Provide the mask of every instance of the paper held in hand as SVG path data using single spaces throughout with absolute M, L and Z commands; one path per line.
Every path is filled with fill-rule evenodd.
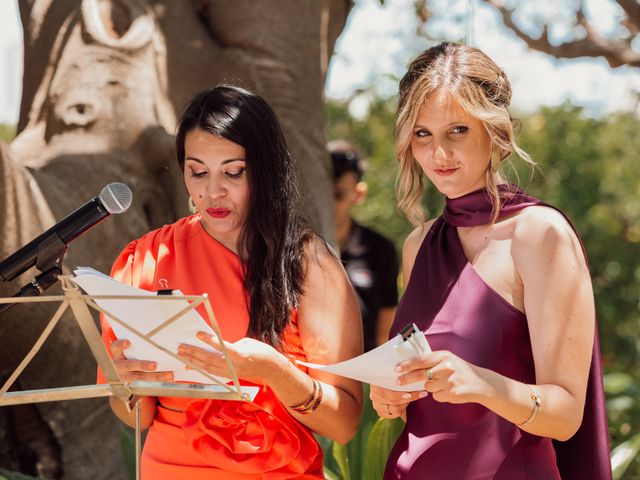
M 424 390 L 424 382 L 418 382 L 402 386 L 396 384 L 395 382 L 399 375 L 395 370 L 396 365 L 401 361 L 414 357 L 431 350 L 423 332 L 419 330 L 414 323 L 406 327 L 397 335 L 382 345 L 355 358 L 331 365 L 323 365 L 299 361 L 299 363 L 313 369 L 335 374 L 392 390 L 399 391 L 415 391 Z
M 186 369 L 183 362 L 152 344 L 154 343 L 176 355 L 179 344 L 184 343 L 194 345 L 212 351 L 217 351 L 197 338 L 195 333 L 202 331 L 215 335 L 214 331 L 195 309 L 190 309 L 188 300 L 177 298 L 173 300 L 164 298 L 156 301 L 148 300 L 141 301 L 118 299 L 95 299 L 96 304 L 105 311 L 115 316 L 122 324 L 107 316 L 107 320 L 113 329 L 117 338 L 129 340 L 132 346 L 125 351 L 127 358 L 154 361 L 158 364 L 156 371 L 173 371 L 175 381 L 180 381 L 210 384 L 215 383 L 200 372 Z M 72 280 L 88 294 L 92 296 L 133 296 L 159 298 L 156 293 L 129 286 L 91 268 L 79 267 L 74 270 L 75 275 Z M 161 326 L 169 319 L 185 309 L 186 313 L 164 327 Z M 229 382 L 229 378 L 214 376 L 222 384 Z M 178 291 L 174 291 L 174 295 L 183 295 Z M 243 387 L 243 389 L 254 389 L 256 387 Z

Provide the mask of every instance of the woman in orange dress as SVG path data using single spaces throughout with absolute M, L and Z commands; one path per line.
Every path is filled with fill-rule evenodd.
M 179 289 L 185 294 L 208 294 L 231 360 L 242 383 L 261 387 L 253 402 L 160 397 L 141 398 L 142 428 L 149 428 L 142 456 L 142 477 L 149 480 L 180 479 L 324 479 L 322 453 L 312 432 L 345 444 L 357 431 L 362 400 L 359 382 L 319 372 L 310 373 L 293 363 L 297 359 L 329 364 L 353 357 L 362 352 L 361 320 L 353 291 L 337 256 L 303 222 L 296 210 L 298 200 L 292 162 L 275 114 L 262 98 L 239 88 L 221 85 L 194 97 L 180 120 L 176 140 L 177 154 L 194 213 L 128 244 L 114 264 L 111 274 L 120 281 L 146 290 Z M 127 358 L 128 339 L 116 339 L 109 324 L 102 319 L 103 336 L 110 349 L 122 380 L 173 381 L 173 372 L 158 372 L 152 360 Z M 224 376 L 227 367 L 220 353 L 202 348 L 206 344 L 220 350 L 217 339 L 201 331 L 191 344 L 180 345 L 178 355 L 213 374 Z M 111 397 L 112 410 L 125 424 L 134 425 L 134 417 L 119 399 Z

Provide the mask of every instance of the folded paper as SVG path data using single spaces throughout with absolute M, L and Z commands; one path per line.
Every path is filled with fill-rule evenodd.
M 175 298 L 159 298 L 156 292 L 151 292 L 127 285 L 91 268 L 79 267 L 74 270 L 73 281 L 90 296 L 125 296 L 140 297 L 139 302 L 135 299 L 95 299 L 95 303 L 103 310 L 117 338 L 130 340 L 131 346 L 125 351 L 127 358 L 157 362 L 156 371 L 173 371 L 175 381 L 211 384 L 215 382 L 196 370 L 187 370 L 185 364 L 179 359 L 168 353 L 177 354 L 178 345 L 183 343 L 194 345 L 213 352 L 218 351 L 196 338 L 197 332 L 203 331 L 215 336 L 214 331 L 196 310 L 192 308 L 187 300 L 180 298 L 181 292 L 174 291 Z M 241 387 L 253 397 L 257 391 L 257 387 Z M 211 375 L 222 384 L 228 383 L 230 379 Z M 171 322 L 166 321 L 180 313 L 184 312 Z
M 414 334 L 406 338 L 399 334 L 378 347 L 352 359 L 330 365 L 322 365 L 313 363 L 298 361 L 298 363 L 313 369 L 335 374 L 392 390 L 399 391 L 415 391 L 424 390 L 424 381 L 400 386 L 395 383 L 400 374 L 395 369 L 398 362 L 431 350 L 425 338 L 424 333 L 416 329 Z M 415 352 L 412 356 L 410 352 Z

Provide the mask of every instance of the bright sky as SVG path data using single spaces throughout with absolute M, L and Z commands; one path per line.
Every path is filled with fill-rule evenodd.
M 469 37 L 469 43 L 482 49 L 504 69 L 512 83 L 514 93 L 513 107 L 521 111 L 530 111 L 541 105 L 555 105 L 567 99 L 586 108 L 591 115 L 598 115 L 617 110 L 639 109 L 634 91 L 640 92 L 640 68 L 620 68 L 612 71 L 602 59 L 556 60 L 544 54 L 528 50 L 523 43 L 503 27 L 496 12 L 478 0 L 458 1 L 463 10 L 451 11 L 452 0 L 429 0 L 434 10 L 448 9 L 450 20 L 438 23 L 441 29 L 456 38 Z M 379 0 L 358 0 L 349 18 L 347 27 L 339 40 L 329 73 L 326 93 L 329 98 L 342 98 L 350 96 L 354 91 L 374 84 L 376 90 L 387 95 L 394 95 L 397 89 L 397 82 L 411 58 L 430 45 L 426 40 L 413 37 L 416 22 L 413 10 L 413 0 L 386 0 L 382 6 Z M 22 69 L 22 36 L 16 0 L 0 0 L 0 101 L 0 123 L 13 123 L 17 121 L 20 97 Z M 618 12 L 610 0 L 587 0 L 587 8 L 599 20 L 598 27 L 606 31 L 615 29 Z M 567 15 L 568 3 L 556 0 L 536 0 L 536 15 L 543 11 L 548 17 L 561 18 Z M 366 96 L 353 105 L 356 112 L 366 104 Z M 560 28 L 550 32 L 559 39 L 567 33 Z M 465 17 L 470 10 L 474 22 L 466 24 Z
M 541 105 L 556 105 L 568 99 L 574 103 L 585 107 L 590 114 L 599 115 L 617 110 L 629 110 L 635 107 L 640 114 L 633 91 L 640 92 L 640 69 L 624 67 L 612 70 L 603 59 L 557 60 L 547 55 L 527 49 L 524 43 L 504 27 L 496 11 L 479 0 L 458 1 L 446 0 L 429 0 L 434 11 L 448 11 L 449 23 L 441 18 L 436 25 L 451 39 L 469 37 L 471 45 L 481 48 L 503 68 L 512 84 L 514 108 L 520 111 L 530 111 Z M 348 25 L 339 40 L 329 73 L 327 85 L 327 97 L 346 98 L 359 88 L 365 88 L 375 81 L 377 90 L 389 95 L 397 93 L 398 77 L 402 76 L 411 59 L 433 44 L 422 38 L 412 39 L 416 24 L 412 0 L 386 0 L 382 6 L 379 0 L 356 0 L 356 4 L 349 18 Z M 588 12 L 598 19 L 598 28 L 605 32 L 614 30 L 617 26 L 616 15 L 620 14 L 610 0 L 586 0 Z M 570 2 L 554 0 L 535 0 L 536 12 L 522 12 L 529 17 L 544 10 L 547 17 L 562 18 L 571 16 Z M 464 19 L 469 8 L 474 15 L 471 25 L 466 25 Z M 568 33 L 559 28 L 551 31 L 551 35 L 560 38 Z M 459 11 L 450 11 L 453 4 L 460 6 Z M 432 35 L 439 33 L 429 30 Z
M 17 123 L 21 91 L 22 69 L 22 32 L 16 0 L 0 0 L 0 123 L 6 123 L 13 124 Z

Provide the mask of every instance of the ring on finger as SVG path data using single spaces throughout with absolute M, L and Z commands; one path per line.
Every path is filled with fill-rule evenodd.
M 393 415 L 390 409 L 390 405 L 388 403 L 387 406 L 388 415 L 391 415 L 389 416 Z
M 433 371 L 432 369 L 428 369 L 427 372 L 426 371 L 428 381 L 432 381 L 433 379 Z

